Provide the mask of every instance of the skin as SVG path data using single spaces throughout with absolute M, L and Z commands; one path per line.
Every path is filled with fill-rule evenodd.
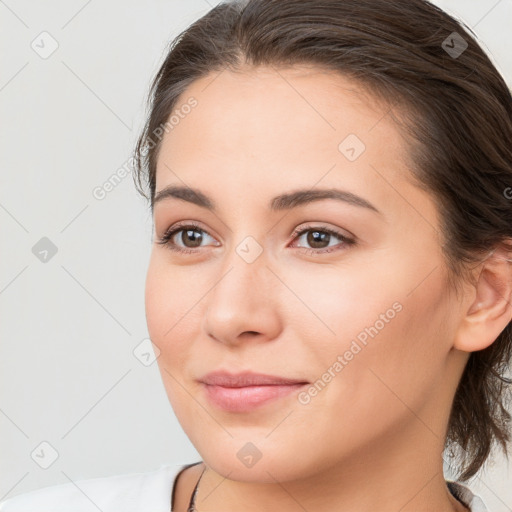
M 406 140 L 388 114 L 389 109 L 345 77 L 310 67 L 244 69 L 236 73 L 226 70 L 193 82 L 179 100 L 177 109 L 193 96 L 199 103 L 163 137 L 157 165 L 156 191 L 173 184 L 198 188 L 219 206 L 216 213 L 180 199 L 168 198 L 154 205 L 154 240 L 146 281 L 146 314 L 150 337 L 160 351 L 158 362 L 167 395 L 181 425 L 204 462 L 185 471 L 177 481 L 175 510 L 184 512 L 202 468 L 207 467 L 196 500 L 196 510 L 250 511 L 273 510 L 358 511 L 459 511 L 467 509 L 450 495 L 444 481 L 441 458 L 451 401 L 470 351 L 490 345 L 511 319 L 509 266 L 495 255 L 475 270 L 479 285 L 465 285 L 463 298 L 457 298 L 447 285 L 447 271 L 441 248 L 438 213 L 431 197 L 411 183 Z M 403 308 L 305 405 L 293 394 L 246 413 L 225 412 L 208 401 L 198 378 L 221 367 L 235 372 L 249 370 L 316 382 L 360 334 L 396 303 Z M 274 213 L 267 206 L 273 196 L 294 190 L 324 188 L 345 189 L 368 200 L 382 213 L 330 199 Z M 203 242 L 191 255 L 175 252 L 156 241 L 178 221 L 193 221 L 200 225 Z M 356 240 L 356 245 L 348 245 L 334 235 L 322 246 L 312 246 L 306 234 L 292 237 L 295 227 L 328 227 Z M 356 134 L 367 148 L 355 161 L 349 161 L 337 147 L 350 134 Z M 237 253 L 237 247 L 248 235 L 256 239 L 263 252 L 250 264 Z M 250 441 L 262 456 L 252 467 L 245 467 L 236 454 Z M 182 248 L 195 248 L 182 230 L 172 240 Z M 327 253 L 318 252 L 328 245 L 337 250 Z

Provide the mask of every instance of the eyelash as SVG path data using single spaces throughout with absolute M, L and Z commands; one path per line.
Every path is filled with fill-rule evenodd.
M 188 223 L 178 224 L 167 230 L 157 242 L 157 243 L 165 246 L 171 250 L 176 252 L 186 254 L 195 253 L 200 249 L 184 249 L 175 244 L 170 241 L 174 235 L 182 231 L 189 230 L 198 231 L 209 234 L 209 233 L 193 222 L 186 222 Z M 343 244 L 348 247 L 355 245 L 356 241 L 348 237 L 337 231 L 325 226 L 308 226 L 310 225 L 295 230 L 292 234 L 293 240 L 310 231 L 317 231 L 323 233 L 327 233 L 340 239 Z M 310 255 L 315 255 L 329 253 L 338 250 L 343 250 L 332 247 L 321 249 L 310 249 L 299 246 L 299 250 Z

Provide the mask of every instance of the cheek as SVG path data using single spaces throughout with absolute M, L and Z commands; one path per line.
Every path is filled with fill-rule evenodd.
M 287 322 L 293 329 L 297 328 L 297 339 L 307 340 L 306 349 L 315 351 L 319 355 L 324 354 L 328 357 L 323 360 L 323 365 L 332 360 L 333 354 L 341 354 L 350 348 L 351 341 L 357 340 L 363 345 L 371 337 L 380 336 L 399 315 L 402 308 L 400 301 L 402 297 L 396 279 L 391 286 L 385 286 L 381 281 L 377 286 L 375 277 L 370 268 L 344 270 L 326 266 L 308 270 L 307 274 L 301 269 L 297 272 L 293 269 L 285 271 L 283 280 L 292 283 L 294 295 L 301 300 L 288 299 Z
M 148 330 L 151 340 L 162 351 L 158 361 L 168 360 L 171 355 L 175 357 L 180 355 L 185 344 L 186 338 L 181 331 L 188 318 L 187 311 L 191 307 L 187 307 L 188 300 L 186 300 L 180 288 L 180 284 L 170 266 L 164 262 L 162 256 L 152 253 L 146 277 L 145 290 L 145 313 Z M 193 310 L 188 313 L 193 315 Z
M 367 316 L 366 324 L 356 332 L 351 331 L 351 336 L 342 340 L 344 347 L 350 349 L 345 353 L 351 358 L 343 372 L 343 394 L 347 393 L 352 407 L 364 417 L 375 417 L 390 425 L 400 417 L 410 415 L 410 410 L 418 411 L 422 409 L 443 379 L 444 366 L 450 346 L 451 323 L 449 318 L 450 304 L 440 273 L 430 276 L 428 285 L 417 287 L 412 294 L 409 286 L 391 289 L 386 293 L 379 291 L 378 304 L 373 304 L 371 314 L 361 315 L 355 311 L 351 318 L 358 318 L 359 327 Z M 386 309 L 394 303 L 400 308 Z M 347 323 L 355 326 L 347 316 Z
M 152 254 L 146 277 L 145 288 L 145 310 L 147 326 L 152 341 L 162 349 L 161 342 L 165 332 L 169 327 L 166 321 L 167 317 L 166 313 L 170 305 L 172 311 L 172 304 L 169 303 L 172 301 L 172 294 L 168 294 L 166 272 L 161 272 L 156 262 L 156 258 Z
M 183 379 L 180 373 L 187 360 L 187 334 L 183 331 L 186 318 L 183 318 L 186 312 L 183 296 L 177 289 L 178 284 L 173 276 L 169 266 L 159 261 L 160 258 L 152 254 L 146 277 L 145 292 L 145 311 L 148 330 L 150 338 L 160 351 L 157 362 L 163 384 L 169 401 L 178 418 L 181 423 L 183 415 L 181 411 L 187 408 L 188 395 L 183 393 L 182 383 Z M 191 427 L 182 424 L 183 429 Z
M 358 410 L 363 415 L 381 410 L 399 410 L 403 407 L 396 395 L 403 397 L 406 403 L 419 405 L 442 377 L 443 365 L 450 347 L 450 336 L 453 326 L 449 316 L 451 306 L 441 267 L 429 275 L 428 280 L 417 286 L 407 277 L 415 270 L 404 261 L 400 268 L 394 268 L 390 261 L 380 271 L 387 269 L 386 279 L 378 279 L 379 273 L 370 267 L 363 273 L 345 273 L 342 278 L 326 279 L 318 275 L 295 287 L 297 294 L 307 298 L 306 303 L 315 314 L 309 314 L 298 321 L 308 361 L 315 361 L 316 376 L 323 382 L 329 382 L 322 393 L 334 412 L 339 397 L 349 401 L 353 412 Z M 416 267 L 414 275 L 427 274 L 431 269 L 430 262 Z M 390 279 L 391 269 L 397 273 Z

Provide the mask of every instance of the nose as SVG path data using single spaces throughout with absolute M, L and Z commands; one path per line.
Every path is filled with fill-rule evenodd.
M 207 306 L 203 321 L 203 327 L 207 335 L 212 339 L 220 343 L 233 346 L 252 340 L 261 342 L 275 339 L 279 334 L 281 327 L 279 297 L 282 292 L 279 288 L 283 286 L 270 269 L 263 251 L 255 261 L 245 260 L 234 250 L 231 256 L 223 267 L 211 290 L 205 298 Z

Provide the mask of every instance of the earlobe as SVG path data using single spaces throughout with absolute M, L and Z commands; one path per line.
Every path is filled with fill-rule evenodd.
M 462 351 L 471 352 L 485 349 L 492 344 L 512 320 L 512 260 L 510 250 L 495 249 L 484 262 L 481 268 L 475 288 L 476 294 L 467 311 L 463 313 L 454 341 L 454 348 Z

